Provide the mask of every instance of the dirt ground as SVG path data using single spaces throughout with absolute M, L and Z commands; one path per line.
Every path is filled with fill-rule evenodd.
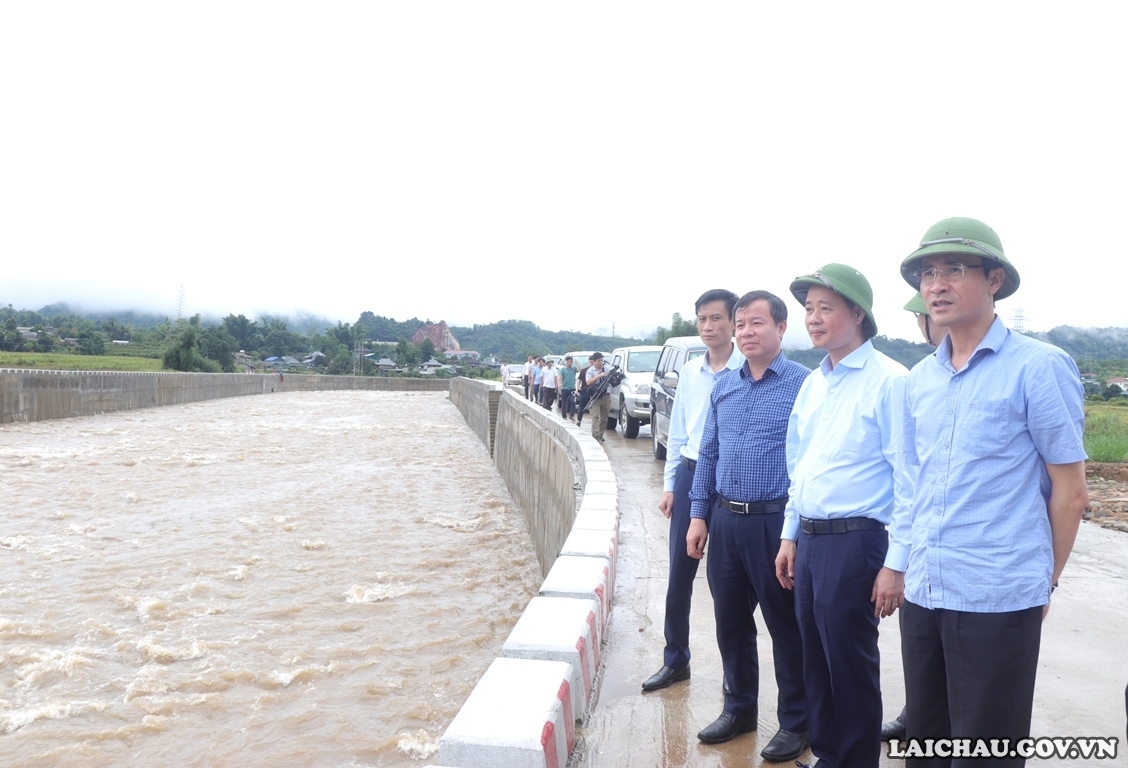
M 1128 463 L 1099 463 L 1089 462 L 1086 467 L 1090 497 L 1090 502 L 1083 519 L 1089 520 L 1105 528 L 1128 533 Z

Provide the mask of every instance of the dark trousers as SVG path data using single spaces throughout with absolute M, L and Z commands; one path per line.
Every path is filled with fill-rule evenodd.
M 691 599 L 694 581 L 700 561 L 688 555 L 686 541 L 690 520 L 690 505 L 689 495 L 695 473 L 684 458 L 676 469 L 673 492 L 674 496 L 669 535 L 669 574 L 665 608 L 664 632 L 666 643 L 664 651 L 664 665 L 678 671 L 687 666 L 690 660 L 689 640 Z
M 579 391 L 579 400 L 577 406 L 577 425 L 582 424 L 583 415 L 588 404 L 590 392 L 586 389 L 584 389 Z
M 784 513 L 738 515 L 714 502 L 710 512 L 707 575 L 714 602 L 717 639 L 730 692 L 725 698 L 724 710 L 740 717 L 758 712 L 759 673 L 756 624 L 752 612 L 758 603 L 771 636 L 778 691 L 777 718 L 781 729 L 796 732 L 807 732 L 807 711 L 803 687 L 801 639 L 796 619 L 793 592 L 782 587 L 775 576 L 774 560 L 778 551 Z
M 525 374 L 522 378 L 525 399 L 530 399 L 530 377 Z
M 574 415 L 576 407 L 575 400 L 575 389 L 561 389 L 561 413 L 566 418 Z
M 821 768 L 877 768 L 881 760 L 881 706 L 878 624 L 871 599 L 875 578 L 883 564 L 888 547 L 888 534 L 883 530 L 817 534 L 799 533 L 795 569 L 795 606 L 802 641 L 804 682 L 809 715 L 811 746 Z
M 547 410 L 551 410 L 554 401 L 556 397 L 556 387 L 544 387 L 542 384 L 541 393 L 542 406 Z
M 930 610 L 908 601 L 899 609 L 907 704 L 906 735 L 910 738 L 959 738 L 1010 739 L 1012 743 L 1029 735 L 1041 633 L 1042 607 L 1003 613 L 977 613 L 940 609 Z M 960 758 L 907 758 L 907 768 L 941 767 L 966 768 L 982 764 L 982 759 Z M 992 759 L 991 766 L 1025 766 L 1024 758 Z

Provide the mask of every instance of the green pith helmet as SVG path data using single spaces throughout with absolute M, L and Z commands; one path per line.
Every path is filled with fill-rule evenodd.
M 928 310 L 922 295 L 919 291 L 902 307 L 906 310 L 918 314 L 928 314 Z
M 876 335 L 877 328 L 872 309 L 873 294 L 868 280 L 858 271 L 848 265 L 833 263 L 825 266 L 809 275 L 797 277 L 790 285 L 790 290 L 800 304 L 805 306 L 808 291 L 811 284 L 827 287 L 846 298 L 862 309 L 865 315 L 862 325 L 862 331 L 865 338 L 869 339 Z
M 1001 300 L 1013 294 L 1019 286 L 1020 278 L 1017 271 L 1005 256 L 1000 239 L 993 229 L 978 220 L 964 217 L 953 217 L 940 221 L 929 228 L 923 237 L 919 248 L 905 259 L 901 266 L 902 277 L 913 287 L 919 290 L 920 286 L 912 277 L 912 272 L 918 268 L 923 257 L 941 254 L 965 254 L 996 262 L 1005 272 L 1004 281 L 995 295 L 995 300 Z

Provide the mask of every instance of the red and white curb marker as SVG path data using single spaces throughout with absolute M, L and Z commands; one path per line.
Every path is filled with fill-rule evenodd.
M 572 708 L 571 681 L 575 672 L 567 662 L 506 658 L 499 658 L 492 663 L 442 737 L 439 744 L 439 763 L 444 766 L 472 768 L 565 768 L 575 741 L 575 719 Z
M 598 670 L 600 638 L 598 634 L 596 617 L 599 607 L 595 600 L 557 597 L 535 597 L 530 603 L 511 632 L 502 649 L 502 656 L 509 658 L 537 659 L 568 662 L 573 668 L 572 693 L 572 707 L 578 722 L 584 718 L 592 698 L 594 681 Z
M 606 557 L 573 556 L 564 555 L 558 557 L 542 584 L 539 595 L 549 597 L 570 597 L 596 600 L 600 607 L 599 623 L 598 627 L 600 638 L 604 633 L 603 628 L 608 620 L 610 611 L 610 589 L 612 585 L 610 560 Z

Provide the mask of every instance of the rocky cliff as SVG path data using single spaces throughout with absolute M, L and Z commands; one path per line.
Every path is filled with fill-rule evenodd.
M 421 326 L 410 339 L 413 344 L 420 344 L 425 338 L 429 338 L 437 350 L 452 351 L 460 350 L 459 342 L 454 337 L 444 320 L 440 323 Z

